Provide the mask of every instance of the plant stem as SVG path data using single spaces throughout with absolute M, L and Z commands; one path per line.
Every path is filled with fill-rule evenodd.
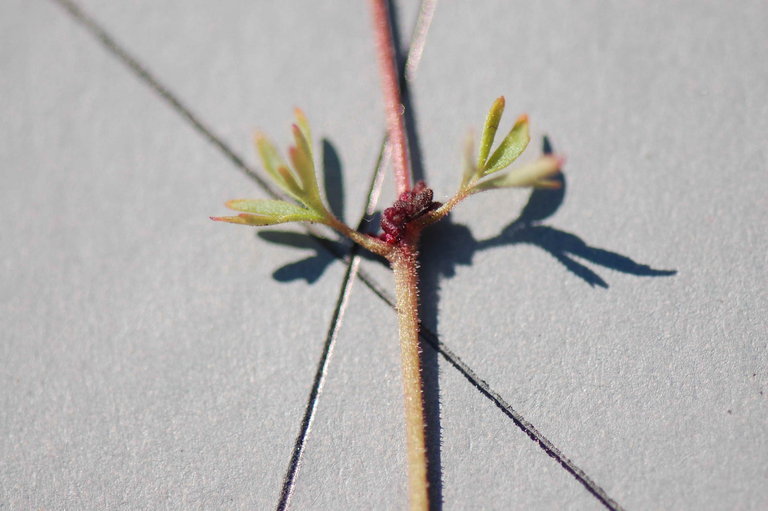
M 403 118 L 404 109 L 401 101 L 397 68 L 387 0 L 370 0 L 373 13 L 374 29 L 379 67 L 382 82 L 389 142 L 391 144 L 396 184 L 398 195 L 410 189 L 410 173 L 407 149 L 407 141 Z
M 395 274 L 405 412 L 409 499 L 411 511 L 427 511 L 429 507 L 425 431 L 425 423 L 419 337 L 418 278 L 417 268 L 419 229 L 415 229 L 387 255 Z M 404 113 L 400 92 L 393 34 L 387 0 L 370 0 L 373 16 L 378 61 L 382 82 L 389 143 L 392 149 L 393 165 L 398 196 L 410 190 L 410 169 L 406 134 L 403 117 Z
M 395 277 L 401 351 L 402 374 L 404 394 L 407 447 L 408 479 L 410 507 L 412 511 L 425 511 L 429 508 L 424 410 L 419 339 L 417 249 L 415 240 L 411 242 L 404 242 L 392 253 L 391 260 Z
M 359 245 L 373 253 L 387 258 L 393 250 L 393 248 L 379 239 L 357 231 L 351 228 L 341 221 L 336 218 L 330 213 L 326 218 L 324 223 L 335 229 L 340 233 Z

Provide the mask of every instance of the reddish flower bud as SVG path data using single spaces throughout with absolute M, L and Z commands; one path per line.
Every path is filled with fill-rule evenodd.
M 438 208 L 441 204 L 433 201 L 433 191 L 427 187 L 423 181 L 419 181 L 414 185 L 413 189 L 402 193 L 392 206 L 384 210 L 381 222 L 381 227 L 384 232 L 379 238 L 390 244 L 394 244 L 401 240 L 406 230 L 406 224 L 428 212 Z

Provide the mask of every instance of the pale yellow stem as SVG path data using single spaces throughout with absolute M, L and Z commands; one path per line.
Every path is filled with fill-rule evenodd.
M 414 244 L 400 245 L 391 256 L 396 285 L 403 384 L 404 391 L 409 495 L 410 509 L 414 511 L 425 511 L 429 508 L 424 406 L 423 399 L 419 336 L 417 252 Z

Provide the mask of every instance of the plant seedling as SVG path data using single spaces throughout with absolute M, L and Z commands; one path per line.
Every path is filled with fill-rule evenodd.
M 255 144 L 265 169 L 272 179 L 293 201 L 265 199 L 236 199 L 226 202 L 227 207 L 240 213 L 236 216 L 212 217 L 213 220 L 252 226 L 264 226 L 290 222 L 324 223 L 369 251 L 388 259 L 395 275 L 405 401 L 409 475 L 412 509 L 427 509 L 425 431 L 420 363 L 417 262 L 420 236 L 423 229 L 443 218 L 464 199 L 477 193 L 502 188 L 558 188 L 561 182 L 551 177 L 561 168 L 562 158 L 546 154 L 531 163 L 504 172 L 525 150 L 530 140 L 527 116 L 522 115 L 495 149 L 491 151 L 505 105 L 504 97 L 499 97 L 489 109 L 480 139 L 479 150 L 475 154 L 471 138 L 467 143 L 461 180 L 457 192 L 443 204 L 433 201 L 433 191 L 421 181 L 401 193 L 391 206 L 383 211 L 381 223 L 382 232 L 378 237 L 362 233 L 350 227 L 334 216 L 321 197 L 314 162 L 310 126 L 302 110 L 295 110 L 296 123 L 292 127 L 294 143 L 288 150 L 289 166 L 271 141 L 261 134 L 256 135 Z M 416 507 L 414 501 L 424 503 Z
M 255 144 L 266 172 L 292 201 L 264 199 L 238 199 L 227 201 L 227 207 L 240 213 L 236 216 L 212 217 L 213 220 L 253 226 L 263 226 L 289 222 L 308 222 L 325 224 L 371 252 L 387 259 L 393 269 L 396 288 L 405 408 L 409 497 L 411 510 L 429 509 L 423 392 L 420 361 L 417 263 L 421 233 L 425 228 L 447 216 L 461 201 L 476 193 L 503 188 L 558 188 L 561 182 L 552 178 L 561 168 L 562 158 L 545 154 L 533 162 L 504 172 L 525 150 L 530 140 L 527 115 L 520 115 L 508 133 L 494 150 L 493 145 L 505 105 L 504 96 L 495 100 L 488 111 L 476 153 L 470 136 L 465 149 L 463 170 L 458 190 L 444 203 L 435 202 L 433 191 L 422 181 L 411 187 L 403 121 L 403 111 L 394 57 L 392 33 L 385 0 L 371 0 L 387 117 L 388 135 L 393 156 L 398 195 L 392 206 L 383 211 L 380 236 L 373 236 L 353 229 L 334 216 L 321 197 L 315 168 L 310 127 L 303 111 L 295 109 L 296 122 L 292 127 L 294 143 L 288 150 L 288 164 L 265 135 L 256 134 Z

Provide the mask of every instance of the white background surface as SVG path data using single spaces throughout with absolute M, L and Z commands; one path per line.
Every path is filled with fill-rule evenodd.
M 627 509 L 763 509 L 768 507 L 768 383 L 766 327 L 768 68 L 768 7 L 765 2 L 497 2 L 439 3 L 412 92 L 425 176 L 439 198 L 448 196 L 457 184 L 462 143 L 468 127 L 479 128 L 489 103 L 500 94 L 507 96 L 507 125 L 520 111 L 530 114 L 535 137 L 528 159 L 538 153 L 543 132 L 566 157 L 566 193 L 558 210 L 535 226 L 498 236 L 527 202 L 526 192 L 489 193 L 461 205 L 448 225 L 436 228 L 425 254 L 424 321 L 469 367 L 618 504 Z M 258 239 L 253 230 L 209 222 L 228 198 L 267 196 L 230 158 L 77 19 L 53 1 L 4 0 L 0 5 L 0 162 L 2 166 L 0 252 L 0 509 L 267 509 L 276 507 L 344 277 L 345 266 L 312 240 L 303 251 Z M 382 140 L 383 114 L 367 5 L 362 2 L 115 2 L 84 0 L 77 5 L 251 168 L 258 169 L 249 134 L 258 126 L 287 144 L 293 105 L 306 110 L 316 135 L 330 140 L 342 163 L 345 219 L 357 223 Z M 340 324 L 291 496 L 292 509 L 397 509 L 406 506 L 398 346 L 393 309 L 356 280 Z M 439 410 L 441 494 L 444 509 L 603 509 L 603 505 L 457 370 L 427 347 L 431 408 Z M 385 267 L 365 259 L 360 266 L 386 289 L 392 288 Z M 419 4 L 401 2 L 401 33 L 409 34 Z M 675 276 L 642 277 L 643 270 L 615 254 Z M 316 254 L 310 264 L 281 267 Z M 391 202 L 391 185 L 386 184 L 382 202 Z

